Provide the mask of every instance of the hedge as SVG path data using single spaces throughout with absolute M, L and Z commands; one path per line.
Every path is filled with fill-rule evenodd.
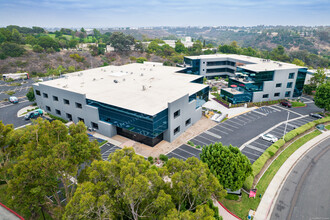
M 329 116 L 327 117 L 310 122 L 289 132 L 284 136 L 284 140 L 282 139 L 279 140 L 266 149 L 262 155 L 252 164 L 252 168 L 253 170 L 252 172 L 253 176 L 248 177 L 242 187 L 248 190 L 252 188 L 253 182 L 254 177 L 259 173 L 264 166 L 268 159 L 270 159 L 278 150 L 281 147 L 287 142 L 291 140 L 298 135 L 299 135 L 310 129 L 316 125 L 330 121 L 330 117 Z

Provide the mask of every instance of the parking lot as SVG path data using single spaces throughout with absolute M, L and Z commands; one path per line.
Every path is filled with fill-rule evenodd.
M 268 147 L 272 145 L 272 143 L 261 138 L 258 138 L 243 148 L 242 153 L 248 157 L 252 164 L 253 163 L 262 155 L 262 154 Z M 309 116 L 305 116 L 307 117 L 297 119 L 292 121 L 287 124 L 287 127 L 285 133 L 287 133 L 292 130 L 314 120 L 317 120 L 314 118 Z M 286 123 L 284 122 L 267 133 L 273 135 L 279 139 L 283 137 Z
M 110 143 L 107 143 L 105 144 L 100 147 L 101 151 L 102 159 L 104 160 L 108 160 L 108 158 L 111 152 L 112 153 L 116 151 L 114 150 L 120 149 L 122 149 Z
M 186 159 L 193 156 L 199 158 L 199 154 L 203 146 L 211 144 L 216 142 L 220 142 L 225 145 L 230 145 L 239 147 L 250 140 L 253 139 L 268 130 L 274 127 L 269 133 L 275 135 L 278 139 L 284 135 L 285 123 L 289 113 L 289 120 L 293 120 L 288 123 L 286 130 L 286 133 L 294 129 L 295 128 L 314 120 L 316 119 L 308 116 L 308 112 L 314 112 L 318 109 L 312 102 L 311 105 L 303 109 L 287 108 L 277 105 L 262 107 L 227 120 L 200 134 L 190 140 L 191 142 L 202 147 L 199 149 L 195 148 L 186 144 L 184 144 L 167 154 L 169 158 L 175 157 L 181 159 Z M 252 164 L 272 143 L 259 138 L 243 148 L 242 153 L 248 156 Z M 304 115 L 298 112 L 306 113 Z

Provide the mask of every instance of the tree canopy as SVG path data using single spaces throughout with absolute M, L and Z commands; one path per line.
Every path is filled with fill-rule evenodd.
M 321 108 L 325 110 L 323 111 L 330 111 L 330 81 L 326 81 L 328 82 L 324 83 L 317 87 L 316 92 L 314 99 L 315 101 L 315 105 L 316 105 Z
M 61 122 L 56 120 L 51 123 L 46 120 L 39 119 L 23 129 L 13 131 L 10 138 L 7 142 L 8 145 L 4 153 L 9 155 L 13 165 L 7 171 L 9 177 L 8 186 L 8 193 L 10 196 L 12 205 L 26 211 L 31 213 L 32 218 L 36 218 L 39 212 L 47 211 L 57 218 L 61 216 L 64 205 L 63 200 L 69 203 L 75 190 L 73 178 L 77 177 L 80 166 L 94 159 L 100 159 L 100 150 L 96 141 L 90 142 L 86 133 L 86 127 L 81 121 L 76 125 L 72 125 L 68 128 Z
M 230 146 L 223 146 L 222 143 L 216 143 L 204 147 L 200 156 L 202 161 L 206 163 L 209 167 L 211 172 L 216 176 L 219 181 L 224 187 L 235 191 L 241 188 L 246 178 L 252 174 L 251 164 L 248 158 L 243 154 L 242 154 L 238 148 Z
M 109 155 L 109 161 L 93 161 L 92 165 L 87 170 L 87 177 L 85 181 L 77 186 L 77 190 L 73 198 L 68 204 L 63 218 L 70 219 L 104 219 L 108 218 L 112 219 L 116 218 L 135 219 L 143 218 L 158 219 L 178 219 L 180 214 L 188 216 L 213 216 L 213 211 L 209 209 L 206 204 L 209 198 L 213 196 L 218 199 L 224 197 L 226 193 L 215 177 L 210 172 L 206 164 L 204 164 L 196 158 L 190 158 L 186 161 L 171 158 L 164 167 L 160 168 L 153 166 L 141 156 L 136 155 L 133 148 L 125 148 Z

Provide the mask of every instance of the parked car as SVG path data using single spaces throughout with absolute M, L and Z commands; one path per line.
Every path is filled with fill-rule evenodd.
M 292 105 L 289 101 L 285 100 L 286 101 L 281 101 L 280 103 L 282 106 L 291 108 L 292 106 Z
M 41 109 L 37 109 L 33 111 L 26 114 L 24 118 L 26 119 L 24 120 L 34 119 L 32 118 L 37 118 L 43 115 L 43 111 Z
M 14 96 L 10 96 L 12 97 L 9 97 L 9 102 L 14 103 L 18 103 L 18 98 Z
M 310 116 L 316 118 L 320 119 L 324 117 L 323 116 L 319 114 L 311 113 L 310 112 Z
M 262 138 L 264 140 L 274 143 L 279 140 L 278 139 L 278 138 L 271 134 L 263 134 L 265 135 L 261 135 L 260 138 Z

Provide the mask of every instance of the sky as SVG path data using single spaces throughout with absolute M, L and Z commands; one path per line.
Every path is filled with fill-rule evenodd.
M 58 27 L 86 27 L 84 28 L 93 27 L 97 28 L 108 27 L 137 27 L 160 26 L 244 26 L 267 25 L 304 25 L 308 26 L 323 25 L 330 25 L 330 0 L 0 0 L 0 26 L 15 25 L 23 26 Z

